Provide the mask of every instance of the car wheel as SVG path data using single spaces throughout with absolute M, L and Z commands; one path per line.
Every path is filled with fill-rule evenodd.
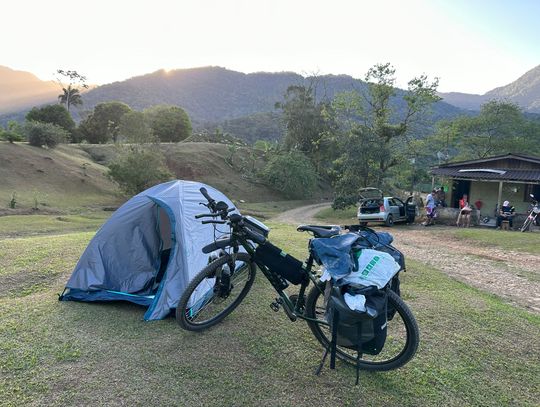
M 367 226 L 368 222 L 362 221 L 361 222 L 360 220 L 359 225 L 363 227 Z
M 390 213 L 385 220 L 385 225 L 389 227 L 393 226 L 394 222 L 393 217 Z

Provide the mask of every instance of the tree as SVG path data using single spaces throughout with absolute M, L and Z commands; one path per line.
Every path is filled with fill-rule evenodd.
M 134 195 L 152 186 L 171 179 L 172 175 L 165 164 L 164 158 L 159 151 L 139 146 L 131 146 L 118 156 L 109 166 L 108 176 L 117 183 L 124 192 L 130 195 Z
M 493 100 L 482 105 L 480 112 L 477 116 L 465 116 L 459 117 L 452 121 L 444 122 L 439 125 L 435 135 L 429 140 L 437 150 L 442 151 L 446 157 L 452 156 L 458 159 L 465 159 L 484 158 L 489 156 L 511 152 L 517 152 L 530 153 L 538 150 L 538 143 L 540 139 L 540 133 L 534 123 L 526 119 L 518 106 L 510 102 Z
M 146 115 L 148 122 L 154 134 L 161 142 L 177 142 L 185 139 L 191 136 L 192 130 L 191 122 L 186 112 L 181 108 L 177 106 L 167 105 L 158 105 L 144 110 L 144 114 Z
M 26 121 L 37 121 L 45 123 L 51 123 L 57 125 L 61 127 L 70 133 L 75 129 L 75 123 L 71 117 L 71 116 L 65 107 L 61 105 L 49 105 L 38 108 L 37 106 L 33 108 L 26 114 Z
M 92 113 L 80 123 L 79 128 L 85 139 L 90 143 L 99 144 L 111 141 L 116 142 L 119 134 L 121 120 L 124 114 L 131 112 L 130 107 L 125 103 L 113 101 L 115 102 L 106 102 L 96 105 Z
M 64 104 L 69 112 L 71 106 L 83 105 L 82 98 L 80 92 L 80 87 L 87 89 L 86 78 L 78 73 L 77 71 L 67 70 L 67 71 L 59 69 L 57 71 L 58 76 L 57 81 L 62 88 L 63 93 L 58 96 L 59 103 Z M 68 83 L 64 84 L 63 79 L 68 81 Z
M 152 143 L 158 141 L 154 135 L 146 119 L 146 116 L 141 112 L 131 111 L 124 114 L 120 119 L 119 132 L 119 137 L 124 141 L 131 143 L 137 143 L 141 144 L 148 143 Z
M 35 121 L 28 121 L 25 123 L 24 130 L 29 144 L 38 147 L 43 147 L 45 146 L 51 149 L 56 147 L 60 143 L 65 142 L 69 137 L 69 133 L 61 127 L 54 124 Z
M 269 185 L 275 189 L 283 193 L 290 198 L 307 198 L 312 196 L 317 186 L 318 180 L 317 173 L 309 158 L 304 154 L 295 150 L 274 155 L 269 161 L 261 173 L 261 178 Z
M 321 164 L 328 161 L 325 155 L 328 145 L 326 142 L 327 135 L 333 130 L 334 124 L 332 119 L 331 106 L 325 102 L 317 102 L 315 95 L 316 85 L 316 81 L 314 78 L 307 86 L 303 85 L 299 85 L 289 86 L 284 96 L 284 101 L 276 104 L 276 108 L 282 109 L 286 130 L 284 144 L 286 150 L 298 150 L 304 153 L 310 157 L 316 165 L 319 172 L 322 172 Z
M 340 95 L 334 99 L 333 106 L 336 112 L 336 121 L 341 125 L 335 135 L 335 148 L 338 156 L 334 162 L 334 180 L 336 191 L 335 207 L 342 207 L 356 203 L 358 196 L 358 189 L 364 186 L 383 186 L 389 175 L 389 171 L 407 158 L 409 136 L 416 123 L 427 114 L 432 103 L 441 99 L 436 95 L 438 78 L 430 82 L 425 74 L 408 81 L 408 90 L 399 94 L 403 108 L 398 112 L 394 112 L 390 103 L 398 94 L 394 87 L 395 79 L 395 70 L 390 63 L 376 65 L 369 69 L 365 77 L 366 85 L 362 92 L 355 91 Z

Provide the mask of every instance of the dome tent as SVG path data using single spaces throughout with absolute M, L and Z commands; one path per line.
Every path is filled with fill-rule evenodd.
M 196 214 L 209 211 L 199 204 L 206 201 L 198 189 L 205 186 L 211 196 L 233 207 L 232 203 L 225 195 L 213 188 L 198 182 L 176 180 L 155 186 L 138 194 L 123 204 L 97 232 L 82 255 L 66 285 L 60 300 L 90 301 L 107 301 L 126 300 L 148 307 L 143 319 L 152 320 L 165 318 L 177 304 L 181 295 L 191 280 L 208 263 L 208 256 L 202 253 L 201 248 L 214 240 L 214 229 L 211 224 L 203 224 L 194 218 Z

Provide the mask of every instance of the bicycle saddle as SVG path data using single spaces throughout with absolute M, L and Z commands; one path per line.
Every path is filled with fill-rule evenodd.
M 334 225 L 301 225 L 297 227 L 297 231 L 303 232 L 304 231 L 312 232 L 315 238 L 328 238 L 334 236 L 339 235 L 341 230 L 340 226 Z

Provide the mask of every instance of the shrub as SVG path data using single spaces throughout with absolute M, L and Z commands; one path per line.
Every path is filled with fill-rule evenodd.
M 60 143 L 67 141 L 69 137 L 69 133 L 64 129 L 54 124 L 34 121 L 30 121 L 25 124 L 24 130 L 28 141 L 32 146 L 41 147 L 45 146 L 49 148 L 55 148 Z
M 56 104 L 54 105 L 49 105 L 41 107 L 35 107 L 27 113 L 26 118 L 27 121 L 37 121 L 45 123 L 51 123 L 63 128 L 67 131 L 71 133 L 75 128 L 75 123 L 72 118 L 70 114 L 67 110 L 63 105 Z
M 171 179 L 172 175 L 166 166 L 162 154 L 149 148 L 145 148 L 138 146 L 133 146 L 119 155 L 109 166 L 108 176 L 114 181 L 118 183 L 121 189 L 128 194 L 133 195 L 143 191 L 152 186 Z
M 273 156 L 262 171 L 261 176 L 264 182 L 275 189 L 280 191 L 290 198 L 303 198 L 312 196 L 317 186 L 317 173 L 311 161 L 303 154 L 297 151 L 292 151 Z
M 11 143 L 22 141 L 24 140 L 24 137 L 17 133 L 16 132 L 7 130 L 7 131 L 0 132 L 0 139 L 3 139 Z

